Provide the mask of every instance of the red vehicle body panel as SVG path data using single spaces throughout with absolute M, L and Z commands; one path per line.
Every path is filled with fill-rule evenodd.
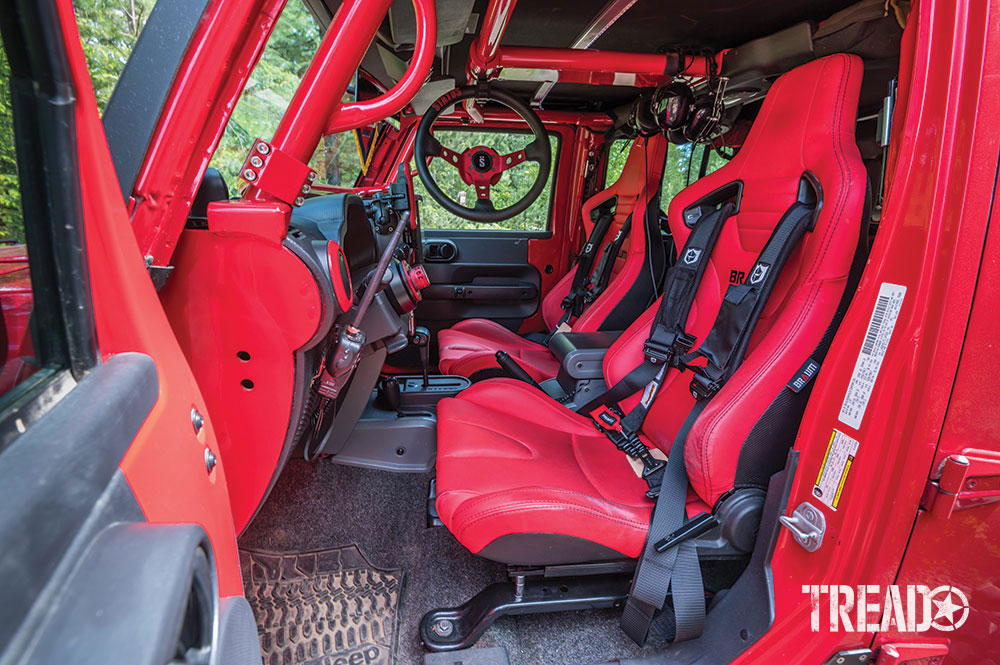
M 62 0 L 58 6 L 76 95 L 76 125 L 80 164 L 80 178 L 88 260 L 93 268 L 90 273 L 95 322 L 101 355 L 105 360 L 115 354 L 133 351 L 147 354 L 156 361 L 160 393 L 156 404 L 119 465 L 148 522 L 201 524 L 212 543 L 221 597 L 243 594 L 232 515 L 224 467 L 219 463 L 208 473 L 205 461 L 206 448 L 218 457 L 220 453 L 211 414 L 184 357 L 149 278 L 124 207 L 77 30 L 75 14 L 70 0 Z M 197 434 L 192 425 L 192 408 L 204 417 L 204 425 Z
M 907 102 L 896 107 L 893 142 L 897 149 L 887 171 L 888 189 L 879 232 L 859 289 L 817 380 L 795 447 L 801 454 L 787 513 L 808 499 L 834 427 L 861 441 L 838 512 L 826 511 L 825 544 L 813 554 L 805 551 L 785 532 L 779 539 L 773 561 L 776 621 L 770 632 L 747 652 L 742 662 L 760 662 L 778 656 L 802 662 L 824 662 L 834 651 L 871 645 L 873 634 L 810 631 L 810 603 L 803 584 L 860 584 L 927 583 L 949 576 L 933 570 L 940 557 L 907 559 L 905 575 L 899 575 L 927 480 L 932 471 L 953 389 L 981 261 L 995 183 L 1000 126 L 990 118 L 1000 106 L 1000 80 L 988 74 L 998 70 L 997 3 L 921 0 L 905 29 L 912 45 L 912 64 L 904 62 L 904 91 L 909 90 Z M 880 286 L 885 282 L 907 286 L 905 300 L 860 429 L 849 428 L 837 419 Z M 965 589 L 974 612 L 993 617 L 1000 609 L 1000 597 L 976 584 Z M 976 640 L 980 654 L 987 645 L 971 624 L 958 633 L 909 636 L 915 641 L 945 638 Z M 985 507 L 981 515 L 990 519 L 975 527 L 994 531 L 998 515 Z M 969 531 L 947 551 L 951 557 L 964 557 L 961 543 L 974 537 Z M 974 447 L 1000 449 L 995 430 Z M 983 293 L 982 305 L 995 313 L 1000 303 Z M 992 397 L 983 394 L 979 409 L 990 409 Z M 969 581 L 964 574 L 951 580 L 957 587 Z M 970 337 L 996 332 L 968 330 Z M 955 663 L 983 662 L 977 657 Z
M 2 309 L 2 323 L 7 346 L 5 358 L 0 373 L 0 394 L 4 394 L 29 375 L 34 369 L 23 360 L 32 355 L 32 342 L 28 327 L 33 303 L 33 297 L 27 253 L 25 245 L 9 245 L 0 247 L 0 309 Z

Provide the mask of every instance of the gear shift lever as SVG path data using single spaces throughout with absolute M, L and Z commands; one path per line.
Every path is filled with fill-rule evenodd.
M 411 337 L 411 343 L 418 347 L 423 379 L 423 389 L 429 387 L 429 349 L 428 345 L 430 336 L 429 331 L 426 327 L 418 326 L 413 329 L 413 333 Z

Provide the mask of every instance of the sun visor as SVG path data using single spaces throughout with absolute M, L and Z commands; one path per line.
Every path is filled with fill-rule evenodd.
M 467 33 L 472 18 L 473 0 L 436 0 L 437 24 L 437 47 L 458 44 Z M 389 11 L 389 20 L 392 40 L 399 45 L 412 46 L 416 40 L 416 23 L 412 0 L 394 0 Z M 475 28 L 474 24 L 470 27 Z

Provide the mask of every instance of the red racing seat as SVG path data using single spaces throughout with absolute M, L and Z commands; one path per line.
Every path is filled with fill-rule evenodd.
M 684 455 L 689 481 L 688 514 L 709 510 L 736 488 L 765 487 L 769 478 L 783 467 L 804 406 L 789 411 L 789 382 L 830 337 L 850 294 L 847 287 L 860 241 L 867 177 L 853 134 L 863 67 L 859 57 L 840 53 L 811 62 L 780 77 L 771 88 L 742 149 L 731 162 L 685 189 L 669 205 L 669 223 L 679 247 L 690 234 L 684 215 L 720 188 L 741 188 L 737 211 L 723 226 L 698 289 L 684 329 L 700 343 L 711 329 L 729 285 L 743 282 L 782 215 L 796 200 L 805 174 L 819 183 L 821 199 L 814 227 L 803 236 L 782 269 L 751 338 L 746 357 L 735 373 L 707 403 L 687 433 Z M 455 398 L 441 401 L 438 408 L 437 510 L 446 527 L 473 553 L 508 564 L 540 565 L 638 557 L 643 550 L 653 504 L 631 463 L 587 417 L 570 410 L 528 384 L 508 379 L 494 379 L 473 385 Z M 670 369 L 638 433 L 645 444 L 667 452 L 696 401 L 689 389 L 691 373 Z M 655 305 L 630 326 L 604 357 L 604 378 L 611 386 L 643 361 L 643 347 L 656 311 Z M 626 412 L 639 400 L 635 395 L 621 403 Z
M 600 248 L 608 247 L 624 225 L 629 224 L 630 229 L 622 240 L 606 286 L 578 317 L 569 319 L 573 331 L 624 330 L 655 296 L 665 265 L 664 251 L 659 235 L 657 206 L 660 182 L 667 144 L 662 134 L 647 139 L 637 138 L 633 144 L 620 177 L 614 184 L 586 201 L 583 206 L 584 233 L 589 238 L 594 227 L 597 208 L 617 197 L 613 220 L 599 243 Z M 549 379 L 558 373 L 559 363 L 545 344 L 530 340 L 493 321 L 486 319 L 468 319 L 438 333 L 439 368 L 442 373 L 481 379 L 501 374 L 495 358 L 496 350 L 506 350 L 537 382 Z M 542 303 L 543 319 L 548 330 L 554 330 L 564 315 L 562 303 L 570 291 L 576 270 L 574 266 L 546 295 Z M 647 210 L 645 230 L 637 221 Z

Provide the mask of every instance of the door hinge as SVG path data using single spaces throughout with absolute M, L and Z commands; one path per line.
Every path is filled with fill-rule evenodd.
M 942 519 L 948 519 L 954 511 L 1000 502 L 1000 457 L 995 452 L 972 449 L 965 449 L 960 453 L 951 455 L 944 459 L 927 482 L 920 504 L 921 508 Z
M 882 644 L 875 665 L 941 665 L 948 653 L 948 646 L 943 644 L 909 643 Z

